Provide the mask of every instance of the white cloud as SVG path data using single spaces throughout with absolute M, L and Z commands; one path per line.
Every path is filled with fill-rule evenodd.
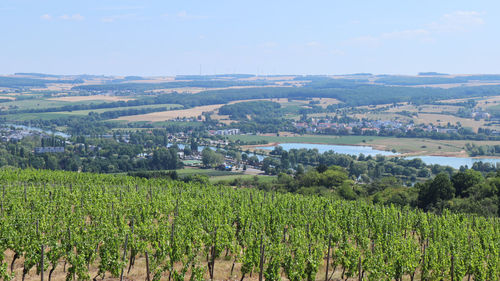
M 311 42 L 307 42 L 306 45 L 308 47 L 316 47 L 321 46 L 321 43 L 320 43 L 316 41 L 309 41 Z
M 382 38 L 387 39 L 412 39 L 424 36 L 428 36 L 430 33 L 428 30 L 424 29 L 411 29 L 413 30 L 393 31 L 395 32 L 383 33 L 381 36 Z
M 457 32 L 468 31 L 479 26 L 483 25 L 485 22 L 482 17 L 482 13 L 475 11 L 456 11 L 451 13 L 443 15 L 439 20 L 428 25 L 429 29 L 436 32 Z
M 346 42 L 349 45 L 358 45 L 369 46 L 374 47 L 379 45 L 381 40 L 380 39 L 379 37 L 369 36 L 370 35 L 366 36 L 361 36 L 348 39 Z
M 278 44 L 276 42 L 272 41 L 267 41 L 269 42 L 264 42 L 258 45 L 258 47 L 263 48 L 273 48 L 277 46 Z
M 43 20 L 51 20 L 52 18 L 52 16 L 48 14 L 45 14 L 39 17 Z
M 114 22 L 118 20 L 124 20 L 137 18 L 135 14 L 123 14 L 121 15 L 116 15 L 108 16 L 101 18 L 101 21 L 106 23 L 110 23 Z
M 84 18 L 83 16 L 79 14 L 75 14 L 71 15 L 64 14 L 59 17 L 61 20 L 65 20 L 80 21 L 84 20 Z
M 422 42 L 435 42 L 434 36 L 439 33 L 444 33 L 467 32 L 484 24 L 485 22 L 481 16 L 483 14 L 475 11 L 456 11 L 451 13 L 443 15 L 439 20 L 426 25 L 421 28 L 401 30 L 383 33 L 377 36 L 363 36 L 350 39 L 346 41 L 350 44 L 360 44 L 372 46 L 376 46 L 385 40 L 418 40 Z
M 107 11 L 116 11 L 133 10 L 137 10 L 144 9 L 144 7 L 140 6 L 116 6 L 114 7 L 104 7 L 96 8 L 96 10 Z
M 198 15 L 191 14 L 184 10 L 182 10 L 174 14 L 169 14 L 167 13 L 163 14 L 163 17 L 168 18 L 180 20 L 197 20 L 204 19 L 208 18 L 206 16 Z
M 345 52 L 341 50 L 337 49 L 333 49 L 329 52 L 333 55 L 340 56 L 344 56 L 345 54 Z

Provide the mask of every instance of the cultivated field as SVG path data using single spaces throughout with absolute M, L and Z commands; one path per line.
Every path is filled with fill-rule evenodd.
M 458 112 L 458 111 L 460 107 L 458 106 L 446 105 L 424 105 L 418 106 L 405 104 L 407 105 L 405 105 L 400 106 L 388 108 L 385 112 L 404 112 L 402 111 L 414 112 L 419 113 L 417 112 L 430 113 L 438 113 L 447 112 L 454 113 Z
M 100 101 L 125 101 L 134 100 L 134 98 L 117 96 L 101 95 L 92 95 L 90 96 L 65 96 L 47 99 L 47 100 L 60 101 L 70 102 L 89 101 L 95 101 L 93 100 Z
M 311 100 L 315 101 L 319 101 L 319 106 L 325 108 L 330 105 L 342 103 L 338 100 L 333 98 L 314 98 Z
M 237 89 L 258 88 L 280 87 L 286 87 L 288 86 L 278 85 L 266 85 L 258 86 L 260 85 L 257 85 L 253 86 L 232 86 L 220 88 L 215 88 L 193 87 L 182 87 L 176 88 L 156 89 L 146 92 L 157 93 L 171 93 L 175 92 L 180 93 L 191 93 L 193 94 L 198 93 L 204 91 L 214 91 L 218 90 Z
M 449 123 L 454 126 L 459 121 L 463 127 L 467 127 L 472 128 L 474 132 L 477 132 L 479 127 L 484 127 L 486 121 L 482 120 L 477 121 L 473 119 L 456 117 L 456 116 L 440 114 L 432 114 L 420 113 L 417 118 L 414 118 L 416 124 L 427 124 L 431 123 L 435 125 L 445 126 Z
M 445 103 L 460 103 L 465 102 L 469 100 L 474 100 L 477 102 L 477 106 L 480 107 L 487 106 L 493 104 L 500 103 L 500 94 L 499 96 L 495 96 L 474 98 L 454 99 L 445 100 L 441 100 L 440 102 Z
M 190 118 L 198 116 L 205 112 L 213 112 L 212 118 L 218 120 L 222 123 L 229 124 L 236 121 L 229 120 L 228 116 L 222 115 L 218 115 L 218 109 L 225 104 L 217 104 L 215 105 L 211 105 L 194 107 L 189 109 L 165 111 L 139 115 L 121 117 L 114 120 L 123 120 L 131 122 L 142 121 L 157 122 L 170 120 L 180 118 Z M 290 101 L 285 98 L 276 98 L 274 99 L 264 99 L 242 100 L 232 101 L 227 104 L 234 104 L 243 102 L 258 101 L 273 101 L 282 104 L 283 107 L 305 105 L 309 101 L 297 100 Z M 322 104 L 326 106 L 330 104 L 338 103 L 337 99 L 321 99 Z
M 0 99 L 13 100 L 17 99 L 13 96 L 2 95 L 1 97 L 0 95 Z
M 86 110 L 66 111 L 52 112 L 32 113 L 28 113 L 12 114 L 6 117 L 8 120 L 17 121 L 24 121 L 37 119 L 46 120 L 56 119 L 58 118 L 70 116 L 84 116 L 89 114 L 90 112 L 101 113 L 112 111 L 128 110 L 150 108 L 154 108 L 165 107 L 169 109 L 177 108 L 183 106 L 172 104 L 160 104 L 158 105 L 146 105 L 142 106 L 122 107 L 107 108 Z
M 47 99 L 35 98 L 34 99 L 16 100 L 11 101 L 2 103 L 0 103 L 0 108 L 5 109 L 17 109 L 21 110 L 26 109 L 44 109 L 49 108 L 60 107 L 70 105 L 76 105 L 96 103 L 95 100 L 85 100 L 69 102 L 70 101 L 51 100 Z M 105 102 L 113 102 L 111 101 L 102 101 Z
M 201 106 L 188 109 L 178 110 L 174 110 L 159 112 L 152 113 L 140 115 L 126 116 L 115 119 L 113 120 L 122 120 L 131 122 L 142 121 L 156 122 L 170 120 L 180 118 L 188 118 L 197 117 L 201 115 L 205 112 L 214 112 L 224 104 L 218 104 L 216 105 Z

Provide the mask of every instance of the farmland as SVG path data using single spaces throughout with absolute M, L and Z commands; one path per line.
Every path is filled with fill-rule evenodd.
M 466 129 L 475 134 L 486 131 L 500 131 L 500 125 L 485 118 L 472 118 L 471 113 L 489 110 L 494 113 L 499 96 L 447 99 L 437 102 L 417 104 L 411 102 L 381 103 L 374 99 L 374 104 L 353 106 L 353 100 L 337 94 L 324 93 L 324 83 L 347 83 L 351 77 L 324 77 L 308 80 L 299 76 L 263 77 L 259 81 L 254 77 L 245 77 L 224 81 L 208 80 L 196 81 L 187 76 L 182 78 L 164 77 L 107 77 L 91 78 L 63 92 L 44 92 L 39 90 L 7 91 L 0 94 L 12 100 L 0 104 L 3 109 L 10 112 L 4 115 L 6 121 L 28 124 L 47 123 L 66 118 L 87 118 L 90 112 L 100 114 L 98 124 L 108 124 L 109 130 L 115 132 L 132 127 L 142 131 L 144 127 L 161 128 L 165 126 L 174 126 L 180 128 L 204 128 L 206 115 L 211 122 L 216 122 L 205 129 L 226 128 L 244 128 L 245 135 L 230 136 L 229 140 L 239 139 L 246 143 L 264 141 L 269 143 L 290 142 L 367 145 L 385 150 L 395 149 L 399 153 L 465 156 L 464 143 L 471 143 L 492 145 L 496 143 L 478 140 L 460 141 L 440 144 L 427 136 L 434 132 L 448 131 L 457 132 Z M 261 118 L 264 114 L 239 119 L 219 114 L 218 109 L 226 104 L 247 103 L 251 101 L 267 101 L 279 104 L 278 120 Z M 356 125 L 361 131 L 365 121 L 376 122 L 388 122 L 400 127 L 398 135 L 385 132 L 384 136 L 371 135 L 365 136 L 348 131 Z M 400 138 L 402 127 L 427 131 L 423 138 L 408 138 L 404 141 Z M 318 123 L 333 124 L 338 127 L 348 127 L 347 131 L 322 132 L 316 127 Z M 472 99 L 476 102 L 473 108 L 465 108 L 464 103 Z M 283 124 L 276 128 L 266 128 L 266 122 Z M 370 92 L 361 93 L 360 101 L 366 97 L 370 98 Z M 293 123 L 306 123 L 304 129 L 300 129 Z M 59 128 L 72 128 L 59 121 Z M 395 83 L 408 82 L 399 76 Z M 344 116 L 352 119 L 335 122 Z M 261 122 L 257 130 L 254 122 Z M 165 106 L 168 110 L 157 111 Z M 385 78 L 384 83 L 393 81 Z M 110 112 L 117 114 L 101 115 Z M 162 93 L 164 89 L 172 92 Z M 380 128 L 368 127 L 367 130 Z M 190 94 L 178 94 L 184 91 Z M 169 101 L 178 101 L 177 105 Z
M 157 112 L 147 114 L 130 116 L 126 116 L 115 119 L 119 121 L 124 120 L 124 121 L 135 122 L 142 121 L 157 122 L 166 121 L 179 118 L 195 118 L 202 115 L 205 112 L 213 112 L 222 106 L 223 104 L 217 105 L 201 106 L 188 109 L 176 110 Z
M 63 96 L 52 98 L 47 99 L 47 100 L 60 101 L 70 102 L 91 101 L 127 101 L 132 100 L 135 98 L 121 97 L 117 96 L 99 95 L 93 95 L 89 96 Z
M 146 106 L 122 107 L 109 108 L 86 110 L 67 111 L 40 113 L 29 113 L 13 114 L 8 116 L 6 120 L 17 121 L 25 121 L 37 119 L 45 120 L 49 120 L 54 119 L 71 116 L 87 116 L 90 112 L 101 113 L 120 110 L 135 109 L 139 109 L 160 108 L 164 107 L 174 109 L 180 107 L 180 105 L 150 105 Z

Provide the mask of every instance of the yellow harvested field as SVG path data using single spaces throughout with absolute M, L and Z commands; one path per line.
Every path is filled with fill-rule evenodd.
M 211 118 L 219 120 L 222 123 L 229 124 L 236 121 L 232 120 L 229 120 L 228 116 L 222 115 L 218 115 L 218 109 L 225 104 L 219 104 L 215 105 L 201 106 L 188 109 L 177 110 L 173 110 L 161 112 L 157 112 L 140 115 L 126 116 L 121 117 L 114 120 L 120 120 L 132 122 L 141 121 L 159 122 L 164 121 L 170 120 L 178 118 L 185 118 L 196 117 L 200 115 L 204 112 L 210 112 L 214 113 Z M 271 99 L 262 99 L 242 100 L 232 101 L 227 104 L 234 104 L 243 102 L 258 101 L 271 101 L 279 103 L 288 103 L 288 98 L 275 98 Z M 320 105 L 325 105 L 334 104 L 340 102 L 335 99 L 330 99 L 324 98 L 320 100 Z M 308 101 L 296 101 L 299 102 L 308 103 Z
M 228 125 L 230 125 L 232 123 L 236 123 L 239 121 L 231 120 L 229 119 L 229 115 L 219 115 L 218 113 L 216 114 L 211 115 L 211 117 L 213 120 L 217 120 L 221 123 Z
M 16 100 L 16 98 L 12 96 L 2 96 L 4 95 L 0 96 L 0 99 L 15 100 Z
M 240 80 L 245 81 L 245 80 L 250 81 L 258 80 L 277 81 L 287 81 L 292 80 L 296 78 L 296 76 L 252 76 L 254 77 L 240 79 Z
M 53 91 L 67 91 L 71 90 L 71 88 L 83 84 L 64 84 L 60 83 L 62 84 L 47 84 L 47 86 L 43 88 L 33 88 L 30 90 L 37 91 L 48 91 L 46 90 Z
M 471 98 L 455 99 L 443 100 L 439 102 L 448 103 L 458 103 L 465 102 L 469 100 L 474 100 L 477 102 L 477 106 L 481 107 L 486 105 L 487 106 L 491 105 L 492 104 L 500 103 L 500 94 L 499 96 L 481 97 Z
M 157 93 L 163 93 L 163 94 L 176 92 L 179 93 L 193 93 L 191 94 L 199 93 L 199 92 L 207 90 L 207 88 L 193 87 L 185 87 L 181 88 L 171 88 L 159 89 L 155 89 L 148 92 Z
M 441 100 L 437 102 L 446 103 L 461 103 L 471 99 L 475 99 L 473 98 L 464 98 L 460 99 L 455 99 Z
M 386 110 L 385 112 L 401 112 L 405 111 L 412 112 L 420 112 L 433 113 L 450 112 L 454 113 L 458 112 L 458 111 L 460 107 L 458 106 L 444 105 L 423 105 L 419 106 L 411 105 L 405 104 L 407 105 L 392 107 Z
M 125 97 L 114 96 L 102 95 L 94 95 L 90 96 L 68 96 L 53 98 L 47 100 L 60 101 L 72 102 L 85 101 L 97 100 L 104 101 L 125 101 L 134 100 L 133 98 Z
M 260 99 L 242 100 L 232 101 L 227 104 L 232 104 L 244 102 L 257 101 L 270 101 L 282 104 L 287 103 L 289 102 L 288 98 L 270 98 L 266 99 Z M 320 105 L 324 105 L 327 106 L 327 105 L 340 103 L 341 102 L 337 100 L 332 98 L 314 98 L 311 100 L 320 101 Z M 293 102 L 307 104 L 310 102 L 307 100 L 293 100 Z
M 113 120 L 122 120 L 132 122 L 143 121 L 158 122 L 170 120 L 178 118 L 187 118 L 196 117 L 200 115 L 204 112 L 214 112 L 225 104 L 218 104 L 216 105 L 201 106 L 188 109 L 176 110 L 157 112 L 139 115 L 125 116 Z
M 280 85 L 276 85 L 254 86 L 235 86 L 220 88 L 214 88 L 192 87 L 171 88 L 163 89 L 155 89 L 148 92 L 157 93 L 171 93 L 175 92 L 182 93 L 191 93 L 193 94 L 198 93 L 204 91 L 213 91 L 220 90 L 235 89 L 256 88 L 282 87 L 291 87 L 290 85 L 286 85 L 284 86 Z
M 422 123 L 427 124 L 431 123 L 437 125 L 445 126 L 449 123 L 454 126 L 459 121 L 463 127 L 468 127 L 472 128 L 476 133 L 479 127 L 484 127 L 485 120 L 478 121 L 471 119 L 462 118 L 450 115 L 436 114 L 418 114 L 418 117 L 414 119 L 416 124 L 420 124 Z
M 270 101 L 280 103 L 284 103 L 288 102 L 288 99 L 286 98 L 272 98 L 268 99 L 260 99 L 242 100 L 232 101 L 227 104 L 234 104 L 243 102 L 260 101 Z
M 338 100 L 333 98 L 314 98 L 311 100 L 318 101 L 319 101 L 319 106 L 325 108 L 330 105 L 342 103 Z
M 372 112 L 374 113 L 369 112 L 371 113 L 355 114 L 351 115 L 355 118 L 361 119 L 376 120 L 397 120 L 405 122 L 407 122 L 412 118 L 395 113 L 381 112 Z
M 380 104 L 376 105 L 360 106 L 359 106 L 355 108 L 364 109 L 378 109 L 391 106 L 393 104 Z M 404 104 L 406 104 L 405 102 Z
M 478 100 L 477 101 L 477 106 L 479 107 L 492 106 L 492 105 L 500 103 L 500 96 L 494 96 L 486 98 Z

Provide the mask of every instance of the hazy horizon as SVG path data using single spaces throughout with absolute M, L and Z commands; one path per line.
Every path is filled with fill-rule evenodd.
M 194 73 L 186 73 L 149 75 L 133 74 L 117 74 L 87 73 L 46 73 L 27 71 L 19 71 L 21 72 L 9 73 L 0 73 L 0 76 L 25 75 L 32 74 L 62 76 L 82 76 L 86 75 L 93 76 L 104 76 L 108 77 L 119 76 L 128 77 L 126 76 L 151 77 L 163 77 L 186 76 L 203 76 L 226 75 L 250 75 L 266 77 L 267 76 L 340 76 L 352 76 L 364 74 L 369 74 L 373 76 L 382 76 L 386 75 L 391 76 L 434 76 L 431 74 L 418 74 L 421 73 L 431 73 L 436 71 L 423 71 L 412 74 L 390 73 L 365 73 L 361 72 L 351 73 L 335 73 L 315 74 L 277 73 L 279 74 L 253 73 L 208 73 L 204 74 Z M 436 72 L 435 76 L 465 76 L 484 75 L 500 75 L 500 73 L 446 73 Z
M 204 75 L 242 73 L 261 75 L 306 75 L 338 75 L 354 73 L 394 74 L 415 75 L 419 72 L 435 72 L 455 74 L 473 74 L 500 73 L 500 53 L 496 49 L 500 42 L 497 28 L 500 24 L 500 3 L 496 1 L 421 1 L 409 3 L 391 0 L 373 2 L 355 1 L 310 1 L 306 2 L 288 1 L 254 1 L 250 2 L 220 1 L 192 1 L 178 2 L 125 0 L 89 1 L 61 1 L 7 0 L 0 3 L 0 22 L 5 28 L 0 46 L 0 73 L 32 72 L 71 75 L 82 73 L 93 75 L 132 75 L 149 76 Z

